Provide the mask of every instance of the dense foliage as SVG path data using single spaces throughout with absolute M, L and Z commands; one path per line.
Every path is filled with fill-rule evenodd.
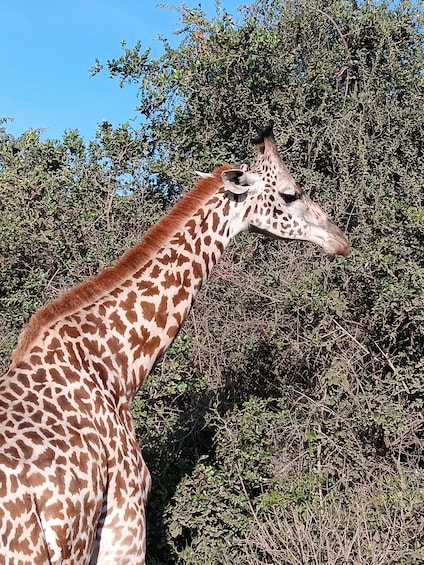
M 348 258 L 331 261 L 310 244 L 269 241 L 247 233 L 237 238 L 213 274 L 174 345 L 139 394 L 133 410 L 138 437 L 154 480 L 149 509 L 148 563 L 226 564 L 421 563 L 424 559 L 424 417 L 423 131 L 424 127 L 423 14 L 416 4 L 324 0 L 260 0 L 242 9 L 236 22 L 222 10 L 210 21 L 202 11 L 181 7 L 181 43 L 174 49 L 164 40 L 164 56 L 154 59 L 138 45 L 105 65 L 112 76 L 139 84 L 141 124 L 137 132 L 125 125 L 115 131 L 106 123 L 99 127 L 97 138 L 86 147 L 76 131 L 68 132 L 61 141 L 42 141 L 36 131 L 15 139 L 7 133 L 7 124 L 0 132 L 0 290 L 1 358 L 3 369 L 28 314 L 48 299 L 107 264 L 133 242 L 195 178 L 194 172 L 255 155 L 250 141 L 258 125 L 274 120 L 277 140 L 292 173 L 349 234 L 354 249 Z

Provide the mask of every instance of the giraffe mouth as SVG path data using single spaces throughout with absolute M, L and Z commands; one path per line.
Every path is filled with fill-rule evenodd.
M 351 250 L 351 245 L 348 239 L 341 229 L 339 229 L 334 223 L 329 223 L 323 231 L 314 242 L 321 246 L 326 253 L 331 256 L 339 255 L 344 256 L 348 256 Z M 313 242 L 314 239 L 310 238 Z
M 345 257 L 348 256 L 351 250 L 351 246 L 347 238 L 345 243 L 340 243 L 342 242 L 334 240 L 329 244 L 324 244 L 323 247 L 324 250 L 328 255 L 333 256 L 340 255 Z
M 307 225 L 306 239 L 322 247 L 325 253 L 332 256 L 336 255 L 347 256 L 351 250 L 351 245 L 345 233 L 332 221 L 328 217 L 318 204 L 305 197 L 304 199 L 307 205 L 307 212 L 304 218 Z

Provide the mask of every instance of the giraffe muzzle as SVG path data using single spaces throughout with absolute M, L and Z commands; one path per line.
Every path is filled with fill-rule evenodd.
M 350 242 L 344 232 L 333 223 L 329 222 L 326 228 L 325 232 L 326 236 L 323 240 L 321 244 L 325 252 L 330 255 L 336 255 L 347 256 L 351 250 L 351 246 Z

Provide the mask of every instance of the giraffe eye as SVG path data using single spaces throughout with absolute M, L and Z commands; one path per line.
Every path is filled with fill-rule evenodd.
M 287 205 L 297 200 L 298 199 L 298 195 L 294 194 L 291 194 L 280 192 L 279 195 Z

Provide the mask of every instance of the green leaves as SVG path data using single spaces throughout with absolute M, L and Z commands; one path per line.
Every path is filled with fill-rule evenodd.
M 141 48 L 141 43 L 139 40 L 132 49 L 127 47 L 126 41 L 122 41 L 121 46 L 124 52 L 119 58 L 110 60 L 106 63 L 111 77 L 120 77 L 120 86 L 123 87 L 127 83 L 137 82 L 142 76 L 150 55 L 150 48 L 143 52 L 140 52 Z M 92 76 L 104 70 L 103 64 L 97 59 L 91 70 Z

